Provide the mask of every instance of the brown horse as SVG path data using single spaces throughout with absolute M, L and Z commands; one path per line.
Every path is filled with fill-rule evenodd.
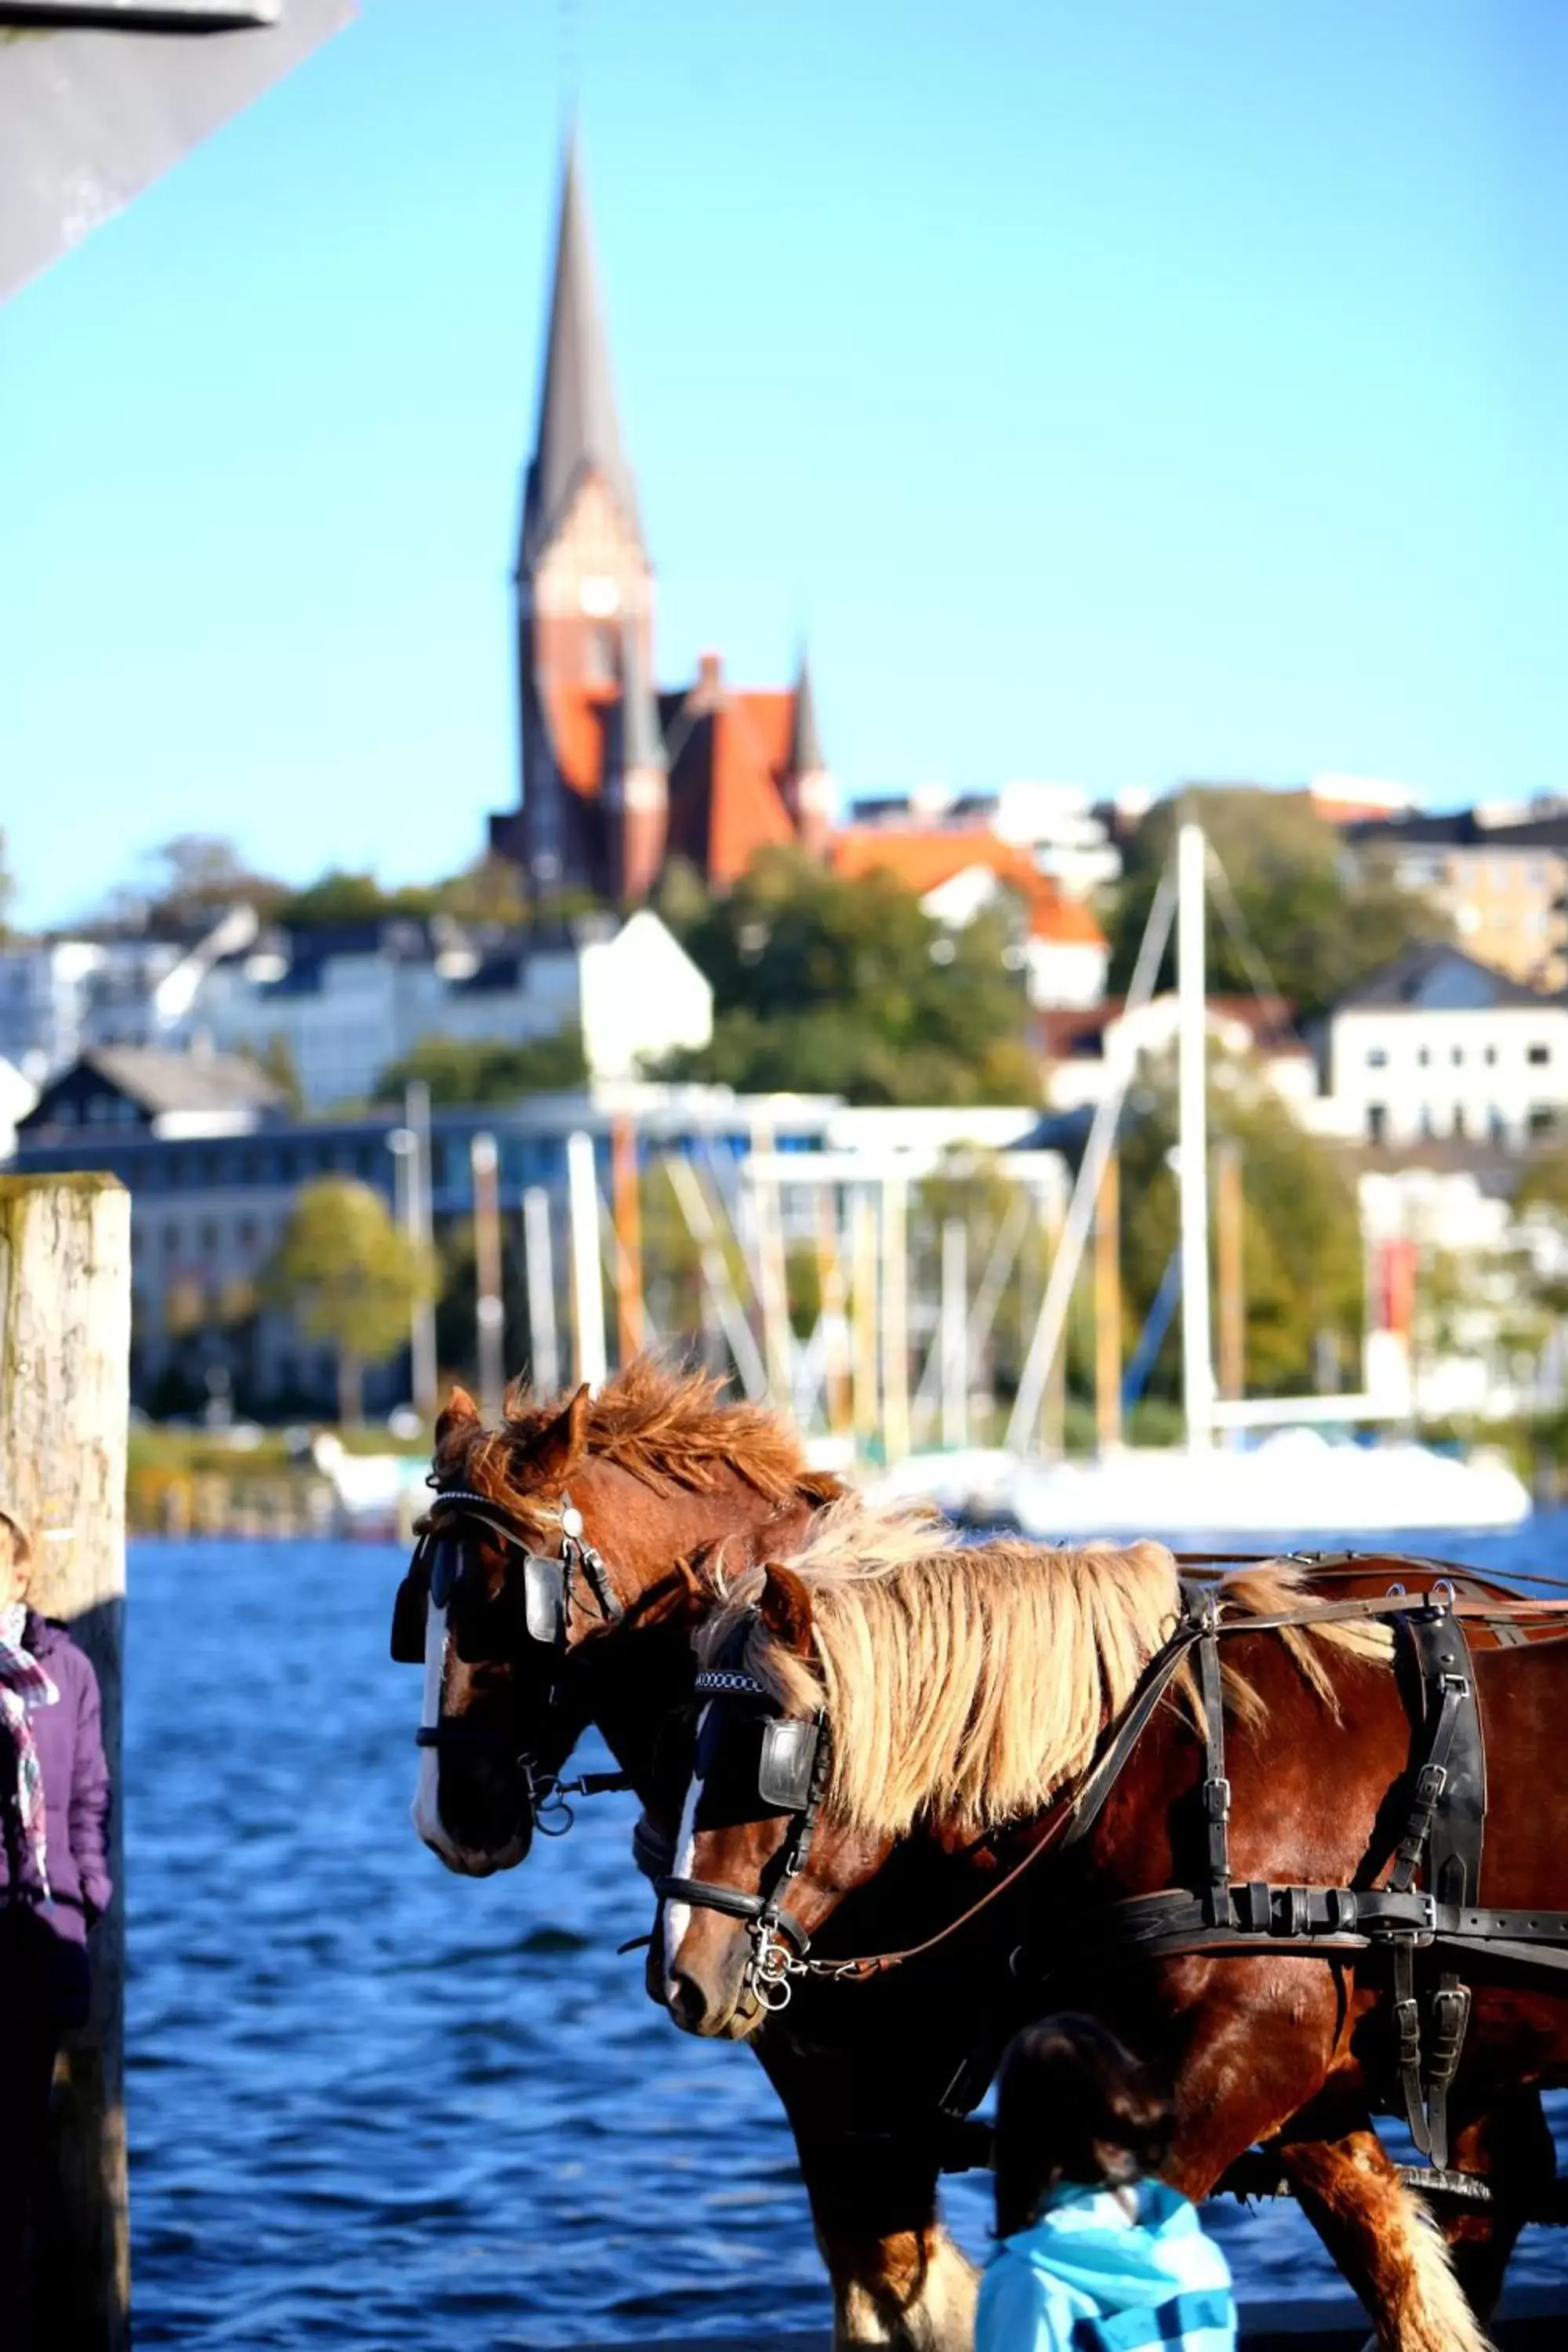
M 740 1576 L 700 1637 L 700 1653 L 715 1671 L 664 1929 L 668 1999 L 687 2030 L 739 2038 L 757 2030 L 760 2000 L 779 1998 L 755 1921 L 705 1906 L 703 1889 L 782 1905 L 817 1959 L 910 1948 L 960 1920 L 1031 1851 L 1040 1859 L 945 1943 L 895 1974 L 920 1980 L 929 2017 L 963 2013 L 976 2040 L 992 2042 L 1041 2006 L 1092 2008 L 1172 2074 L 1180 2118 L 1170 2177 L 1200 2198 L 1252 2147 L 1267 2147 L 1375 2319 L 1381 2342 L 1402 2352 L 1473 2352 L 1482 2340 L 1440 2245 L 1371 2127 L 1392 2072 L 1384 1977 L 1370 1953 L 1136 1956 L 1108 1936 L 1110 1905 L 1203 1880 L 1205 1750 L 1193 1704 L 1162 1706 L 1139 1738 L 1095 1826 L 1068 1856 L 1049 1853 L 1075 1786 L 1182 1612 L 1176 1562 L 1157 1544 L 1068 1552 L 1006 1543 L 961 1552 L 895 1517 L 826 1513 L 804 1556 Z M 1365 1888 L 1384 1884 L 1409 1808 L 1407 1766 L 1419 1695 L 1391 1658 L 1387 1633 L 1330 1625 L 1310 1632 L 1237 1631 L 1226 1640 L 1232 1856 L 1236 1879 Z M 1538 2086 L 1568 2079 L 1568 2007 L 1548 1978 L 1495 1957 L 1466 1963 L 1475 2004 L 1451 2100 L 1457 2166 L 1489 2176 L 1497 2205 L 1458 2231 L 1466 2285 L 1489 2308 L 1524 2210 L 1550 2186 L 1553 2161 Z M 1547 1764 L 1568 1697 L 1568 1644 L 1483 1645 L 1473 1655 L 1490 1772 L 1485 1900 L 1514 1907 L 1549 1904 L 1562 1887 L 1552 1862 L 1568 1831 L 1568 1792 Z M 822 1725 L 815 1828 L 761 1789 L 777 1721 Z M 1311 1597 L 1301 1570 L 1279 1566 L 1225 1585 L 1226 1617 L 1265 1614 Z M 837 1988 L 851 2002 L 887 1979 Z M 853 1942 L 841 1930 L 851 1904 L 860 1906 Z
M 837 1481 L 808 1470 L 793 1433 L 767 1412 L 716 1402 L 712 1385 L 639 1361 L 590 1402 L 585 1392 L 551 1407 L 513 1397 L 501 1429 L 488 1433 L 460 1389 L 438 1421 L 434 1480 L 489 1505 L 462 1519 L 468 1565 L 447 1612 L 432 1609 L 428 1549 L 423 1547 L 398 1595 L 394 1623 L 426 1629 L 426 1724 L 434 1730 L 478 1735 L 426 1748 L 415 1814 L 420 1833 L 450 1869 L 478 1876 L 521 1863 L 532 1842 L 535 1790 L 561 1769 L 587 1726 L 596 1724 L 641 1799 L 652 1844 L 671 1850 L 689 1769 L 689 1726 L 679 1736 L 695 1671 L 689 1630 L 712 1599 L 689 1564 L 709 1549 L 734 1567 L 800 1544 L 816 1512 L 843 1492 Z M 918 2020 L 900 1984 L 866 2000 L 814 1991 L 754 2047 L 788 2115 L 833 2290 L 838 2341 L 905 2345 L 914 2352 L 961 2352 L 970 2340 L 973 2277 L 936 2216 L 944 2095 L 969 2055 L 969 2033 L 928 2035 L 919 2062 L 909 2055 Z M 520 1544 L 557 1554 L 568 1496 L 614 1591 L 607 1620 L 591 1605 L 568 1619 L 562 1653 L 529 1637 L 515 1595 Z

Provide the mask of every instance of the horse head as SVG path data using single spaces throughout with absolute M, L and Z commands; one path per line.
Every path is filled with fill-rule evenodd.
M 638 1365 L 591 1404 L 586 1387 L 558 1406 L 540 1406 L 514 1394 L 500 1430 L 485 1430 L 470 1397 L 457 1388 L 437 1423 L 432 1504 L 394 1610 L 393 1655 L 426 1666 L 421 1772 L 414 1816 L 420 1835 L 453 1871 L 480 1876 L 523 1861 L 563 1768 L 589 1722 L 596 1722 L 651 1809 L 664 1718 L 689 1696 L 692 1665 L 687 1633 L 712 1598 L 695 1562 L 733 1538 L 747 1559 L 755 1525 L 799 1530 L 815 1505 L 810 1494 L 787 1498 L 724 1461 L 712 1432 L 754 1411 L 713 1405 L 706 1385 Z M 685 1758 L 667 1809 L 673 1825 Z
M 772 1563 L 742 1580 L 699 1635 L 696 1693 L 700 1713 L 674 1874 L 658 1881 L 663 1992 L 676 2023 L 699 2036 L 742 2039 L 788 1997 L 788 1975 L 844 1898 L 877 1875 L 893 1842 L 844 1818 L 837 1807 L 831 1727 L 815 1663 L 810 1587 L 787 1567 Z

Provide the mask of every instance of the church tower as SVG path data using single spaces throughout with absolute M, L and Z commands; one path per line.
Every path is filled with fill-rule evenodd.
M 534 449 L 528 467 L 514 581 L 520 696 L 521 810 L 492 822 L 492 845 L 522 864 L 531 894 L 546 897 L 566 887 L 610 894 L 649 854 L 640 842 L 634 856 L 616 835 L 626 812 L 625 792 L 602 793 L 607 733 L 612 728 L 623 681 L 652 679 L 653 578 L 641 534 L 634 477 L 622 447 L 575 128 L 564 154 L 552 289 Z M 641 710 L 629 730 L 638 753 L 648 750 Z M 631 797 L 646 797 L 653 788 L 638 762 Z

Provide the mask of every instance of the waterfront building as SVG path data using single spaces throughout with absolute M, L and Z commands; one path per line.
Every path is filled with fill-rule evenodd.
M 338 1118 L 299 1119 L 286 1113 L 280 1089 L 254 1069 L 237 1078 L 226 1056 L 115 1052 L 83 1056 L 19 1122 L 10 1173 L 107 1171 L 126 1185 L 132 1201 L 132 1398 L 146 1410 L 190 1411 L 216 1372 L 247 1412 L 334 1414 L 336 1373 L 331 1351 L 305 1342 L 288 1317 L 264 1306 L 258 1289 L 301 1185 L 327 1176 L 364 1181 L 400 1206 L 397 1147 L 405 1141 L 403 1106 L 383 1106 Z M 431 1223 L 439 1244 L 473 1215 L 472 1144 L 480 1133 L 495 1139 L 502 1223 L 517 1237 L 524 1191 L 541 1187 L 551 1202 L 560 1326 L 565 1330 L 567 1138 L 579 1131 L 592 1139 L 601 1194 L 610 1197 L 612 1131 L 616 1119 L 630 1121 L 643 1154 L 674 1153 L 696 1162 L 723 1195 L 738 1195 L 737 1170 L 762 1136 L 780 1154 L 821 1148 L 838 1106 L 835 1097 L 739 1097 L 724 1087 L 619 1085 L 491 1105 L 435 1108 L 430 1122 Z M 366 1377 L 366 1405 L 383 1411 L 408 1396 L 407 1367 L 396 1361 Z M 527 1357 L 527 1334 L 517 1327 L 507 1338 L 513 1366 Z
M 1342 826 L 1347 855 L 1361 866 L 1379 866 L 1405 888 L 1422 894 L 1447 919 L 1460 946 L 1476 959 L 1531 988 L 1556 991 L 1568 987 L 1568 814 L 1554 806 L 1535 814 L 1479 807 L 1438 815 L 1412 811 L 1383 817 L 1357 817 Z
M 579 1041 L 591 1080 L 632 1078 L 643 1058 L 707 1045 L 712 1027 L 712 988 L 655 913 L 643 908 L 625 921 L 609 910 L 538 925 L 525 932 L 464 926 L 448 918 L 393 918 L 262 935 L 244 952 L 216 964 L 200 990 L 192 1016 L 221 1048 L 258 1057 L 279 1045 L 286 1055 L 305 1109 L 319 1112 L 370 1098 L 384 1074 L 427 1039 L 512 1045 L 569 1034 Z
M 184 1034 L 202 980 L 220 958 L 244 950 L 257 934 L 257 917 L 248 906 L 237 906 L 202 932 L 180 937 L 113 929 L 25 940 L 0 949 L 0 1053 L 37 1084 L 93 1045 L 160 1045 Z
M 1350 991 L 1333 1006 L 1319 1032 L 1322 1093 L 1332 1100 L 1337 1132 L 1400 1146 L 1439 1139 L 1492 1142 L 1516 1149 L 1558 1128 L 1568 1109 L 1568 1003 L 1535 991 L 1451 944 L 1414 947 Z

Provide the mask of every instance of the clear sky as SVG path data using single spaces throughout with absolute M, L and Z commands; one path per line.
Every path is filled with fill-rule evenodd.
M 782 681 L 807 635 L 828 759 L 848 792 L 1044 775 L 1110 789 L 1199 777 L 1289 782 L 1328 767 L 1409 780 L 1436 805 L 1568 787 L 1568 12 L 1558 0 L 363 0 L 361 20 L 0 311 L 0 810 L 28 920 L 67 918 L 178 829 L 229 833 L 259 865 L 299 877 L 338 861 L 402 879 L 450 869 L 478 850 L 485 812 L 516 796 L 508 575 L 535 383 L 570 45 L 624 425 L 658 580 L 661 679 L 716 645 L 739 683 Z

